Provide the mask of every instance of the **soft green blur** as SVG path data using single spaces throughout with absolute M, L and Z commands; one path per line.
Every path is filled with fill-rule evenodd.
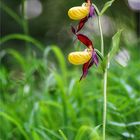
M 75 50 L 81 50 L 85 47 L 76 40 L 70 30 L 71 25 L 77 26 L 77 21 L 72 21 L 67 17 L 67 10 L 73 6 L 81 5 L 82 0 L 77 1 L 73 0 L 68 1 L 62 0 L 28 0 L 28 2 L 38 1 L 33 5 L 24 5 L 25 0 L 0 0 L 1 29 L 0 48 L 0 140 L 102 140 L 102 134 L 103 96 L 102 92 L 103 84 L 103 74 L 101 65 L 92 67 L 85 79 L 79 82 L 80 77 L 82 73 L 82 66 L 74 66 L 70 64 L 67 59 L 68 53 Z M 138 28 L 138 16 L 139 12 L 131 10 L 126 0 L 116 0 L 111 7 L 108 8 L 101 20 L 103 29 L 105 45 L 105 51 L 106 55 L 111 48 L 112 37 L 119 29 L 123 29 L 120 45 L 120 49 L 117 54 L 111 62 L 108 72 L 107 107 L 107 129 L 106 127 L 107 140 L 140 140 L 140 42 Z M 86 34 L 89 38 L 93 40 L 94 47 L 100 50 L 100 35 L 96 17 L 93 17 L 86 25 L 82 33 Z M 96 0 L 94 2 L 100 10 L 101 10 L 107 0 L 102 1 Z

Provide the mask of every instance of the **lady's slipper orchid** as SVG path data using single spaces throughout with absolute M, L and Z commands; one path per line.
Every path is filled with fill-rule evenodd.
M 83 6 L 78 6 L 70 8 L 68 12 L 68 15 L 71 19 L 76 20 L 80 20 L 79 25 L 78 23 L 78 28 L 76 32 L 79 32 L 87 21 L 88 19 L 89 18 L 93 16 L 94 14 L 94 6 L 93 8 L 92 4 L 90 0 L 86 0 L 86 2 L 81 5 Z
M 90 7 L 91 6 L 87 3 L 83 3 L 82 6 L 71 7 L 73 8 L 69 9 L 68 14 L 69 17 L 74 20 L 80 20 L 84 18 L 89 15 Z
M 70 53 L 68 56 L 68 58 L 69 62 L 75 65 L 79 65 L 83 64 L 87 62 L 91 59 L 92 53 L 90 50 L 86 49 L 84 51 L 74 52 Z
M 78 6 L 70 8 L 68 12 L 68 15 L 71 19 L 76 20 L 80 20 L 86 17 L 92 17 L 94 13 L 94 7 L 92 5 L 90 0 L 86 0 L 86 2 L 81 5 L 83 6 Z
M 70 63 L 77 65 L 79 65 L 83 64 L 83 73 L 80 79 L 80 80 L 85 77 L 86 77 L 86 76 L 88 72 L 88 70 L 94 63 L 97 67 L 98 63 L 98 58 L 96 52 L 95 53 L 93 45 L 90 39 L 86 36 L 82 34 L 76 34 L 75 31 L 74 27 L 73 29 L 72 27 L 72 32 L 75 33 L 76 37 L 77 35 L 77 39 L 83 43 L 83 44 L 87 46 L 88 49 L 84 50 L 86 51 L 80 52 L 73 52 L 68 55 L 68 59 Z

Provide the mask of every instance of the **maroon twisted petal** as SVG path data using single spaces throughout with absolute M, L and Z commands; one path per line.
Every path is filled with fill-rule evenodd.
M 82 71 L 83 71 L 82 75 L 80 79 L 80 81 L 87 76 L 88 72 L 88 71 L 93 64 L 95 63 L 96 67 L 98 64 L 98 58 L 96 53 L 93 49 L 92 54 L 92 56 L 90 60 L 86 63 L 83 65 Z
M 81 19 L 78 25 L 77 33 L 78 32 L 83 28 L 83 27 L 87 21 L 88 19 L 87 15 L 85 18 Z
M 91 40 L 86 36 L 82 34 L 76 34 L 78 40 L 80 41 L 89 48 L 92 46 L 93 49 L 93 45 Z

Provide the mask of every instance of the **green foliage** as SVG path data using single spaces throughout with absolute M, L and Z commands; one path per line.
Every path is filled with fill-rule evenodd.
M 99 136 L 97 132 L 95 132 L 97 131 L 92 128 L 93 127 L 85 126 L 84 125 L 80 127 L 76 136 L 75 140 L 85 140 L 83 139 L 92 140 L 99 140 Z M 86 133 L 90 133 L 86 135 L 85 136 Z
M 112 5 L 115 0 L 109 0 L 111 1 L 107 1 L 102 9 L 100 13 L 100 16 L 104 14 L 108 8 Z
M 120 43 L 120 39 L 122 32 L 122 30 L 119 30 L 112 38 L 112 40 L 111 49 L 108 53 L 103 59 L 100 65 L 101 68 L 104 73 L 105 70 L 108 66 L 110 62 L 113 58 L 115 55 L 116 57 L 117 51 L 118 53 Z
M 15 40 L 13 39 L 20 40 L 26 41 L 35 45 L 39 50 L 43 50 L 44 47 L 40 42 L 29 36 L 21 34 L 10 34 L 12 35 L 8 35 L 0 39 L 0 43 L 1 45 L 6 42 L 10 40 Z
M 68 140 L 66 136 L 65 135 L 62 130 L 59 130 L 59 132 L 63 138 L 63 140 Z
M 109 61 L 112 60 L 113 57 L 115 56 L 119 49 L 120 41 L 121 35 L 123 30 L 120 30 L 113 36 L 112 41 L 111 51 L 109 53 Z
M 11 17 L 19 24 L 22 25 L 22 21 L 20 17 L 10 8 L 2 2 L 0 0 L 0 8 L 3 10 Z
M 29 137 L 28 136 L 22 127 L 20 123 L 18 123 L 18 121 L 7 114 L 3 112 L 0 112 L 0 116 L 1 116 L 5 119 L 16 125 L 19 130 L 26 140 L 29 140 Z
M 1 83 L 2 83 L 1 89 L 1 99 L 0 104 L 1 108 L 0 115 L 0 130 L 2 133 L 1 138 L 6 140 L 11 139 L 15 136 L 19 139 L 33 139 L 40 140 L 44 139 L 51 140 L 67 139 L 72 140 L 80 140 L 84 139 L 95 140 L 100 140 L 101 136 L 100 134 L 101 130 L 96 128 L 102 121 L 102 93 L 100 85 L 100 76 L 97 71 L 90 73 L 86 80 L 85 80 L 80 83 L 76 82 L 79 78 L 80 74 L 77 70 L 68 69 L 66 65 L 65 59 L 59 47 L 55 46 L 50 46 L 45 49 L 43 57 L 39 58 L 33 56 L 25 58 L 18 52 L 12 49 L 7 50 L 7 55 L 11 56 L 10 63 L 19 62 L 12 68 L 8 69 L 4 65 L 0 68 L 0 72 L 3 76 Z M 123 69 L 117 65 L 115 65 L 110 69 L 108 81 L 109 84 L 108 89 L 108 117 L 107 128 L 108 140 L 116 138 L 119 140 L 126 139 L 125 132 L 131 135 L 139 138 L 139 117 L 140 111 L 139 98 L 139 82 L 138 78 L 139 72 L 139 65 L 138 61 L 130 63 L 127 69 Z M 55 65 L 52 66 L 50 56 L 55 56 L 54 59 Z M 137 67 L 134 73 L 133 67 Z M 89 84 L 91 80 L 94 83 Z M 132 80 L 134 84 L 130 84 Z M 56 63 L 59 62 L 59 67 Z
M 108 8 L 112 5 L 115 0 L 109 0 L 111 1 L 107 1 L 104 5 L 101 11 L 99 11 L 99 10 L 95 4 L 93 4 L 94 7 L 98 15 L 101 16 L 105 13 Z

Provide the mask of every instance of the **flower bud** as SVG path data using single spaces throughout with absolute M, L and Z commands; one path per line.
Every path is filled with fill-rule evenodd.
M 75 65 L 79 65 L 84 64 L 90 60 L 92 56 L 92 55 L 91 51 L 81 51 L 77 52 L 73 52 L 68 55 L 68 58 L 69 62 Z
M 84 3 L 83 5 L 82 3 L 82 6 L 71 7 L 73 8 L 69 9 L 68 14 L 69 17 L 74 20 L 80 20 L 86 17 L 87 15 L 88 17 L 90 7 L 88 3 Z

